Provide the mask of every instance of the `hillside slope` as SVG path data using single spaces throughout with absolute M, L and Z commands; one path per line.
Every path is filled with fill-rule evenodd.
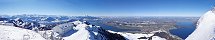
M 203 15 L 199 20 L 197 24 L 197 26 L 194 32 L 185 39 L 187 40 L 210 40 L 215 39 L 214 36 L 215 38 L 215 13 L 211 11 L 209 11 Z

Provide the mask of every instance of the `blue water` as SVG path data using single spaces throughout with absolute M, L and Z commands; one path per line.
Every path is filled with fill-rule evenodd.
M 178 36 L 183 39 L 186 39 L 195 29 L 195 24 L 191 22 L 177 22 L 176 25 L 177 26 L 181 27 L 177 29 L 174 29 L 170 30 L 170 33 L 174 35 Z

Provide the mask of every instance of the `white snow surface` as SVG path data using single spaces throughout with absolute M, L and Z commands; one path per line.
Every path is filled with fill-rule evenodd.
M 121 35 L 126 38 L 128 39 L 126 40 L 150 40 L 148 39 L 139 39 L 137 38 L 144 37 L 152 37 L 152 40 L 167 40 L 164 38 L 162 38 L 158 36 L 153 36 L 154 34 L 153 33 L 149 34 L 144 34 L 138 33 L 132 34 L 134 33 L 129 33 L 117 32 L 112 31 L 108 30 L 108 31 L 112 33 L 116 33 Z
M 215 35 L 215 13 L 211 12 L 213 11 L 209 11 L 203 15 L 198 21 L 197 26 L 194 32 L 185 39 L 186 40 L 214 40 L 215 38 L 214 39 Z
M 88 25 L 80 21 L 75 21 L 71 23 L 75 23 L 73 24 L 77 26 L 74 27 L 74 25 L 71 30 L 77 30 L 77 32 L 75 32 L 72 34 L 66 37 L 61 38 L 64 40 L 101 40 L 106 39 L 104 37 L 100 37 L 98 36 L 103 36 L 96 32 L 100 30 L 97 29 L 98 26 L 96 26 Z
M 164 38 L 162 38 L 158 36 L 154 36 L 153 35 L 152 40 L 167 40 Z
M 84 28 L 88 26 L 85 24 L 81 24 L 81 22 L 79 22 L 75 25 L 78 25 L 74 28 L 78 30 L 78 31 L 71 35 L 67 37 L 62 38 L 65 40 L 89 40 L 90 35 L 89 31 Z M 77 21 L 76 20 L 76 22 L 77 22 Z M 80 23 L 80 24 L 79 25 L 79 23 Z
M 34 31 L 20 28 L 11 26 L 8 26 L 0 25 L 0 40 L 45 40 L 42 36 Z
M 88 31 L 84 29 L 80 29 L 80 30 L 68 37 L 65 37 L 62 39 L 67 40 L 89 40 L 90 35 Z M 92 40 L 92 39 L 91 38 L 91 40 Z

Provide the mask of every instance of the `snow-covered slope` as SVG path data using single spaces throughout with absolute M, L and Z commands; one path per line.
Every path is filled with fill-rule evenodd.
M 209 11 L 203 15 L 199 20 L 197 24 L 197 26 L 194 32 L 185 39 L 186 40 L 214 40 L 215 38 L 215 13 L 211 11 Z
M 84 29 L 80 29 L 80 30 L 70 36 L 62 38 L 65 40 L 90 40 L 90 35 L 89 31 L 88 31 Z M 93 40 L 92 38 L 91 40 Z M 93 36 L 92 35 L 92 37 L 93 37 Z
M 108 32 L 120 34 L 121 35 L 127 39 L 128 40 L 167 40 L 167 39 L 159 37 L 160 36 L 154 36 L 154 34 L 153 33 L 149 34 L 135 33 L 130 33 L 116 32 L 108 30 L 110 31 Z
M 0 25 L 0 40 L 45 40 L 42 36 L 34 31 L 21 28 L 10 26 L 8 26 Z
M 76 24 L 76 27 L 73 27 L 73 30 L 77 30 L 75 33 L 67 37 L 62 38 L 65 40 L 78 40 L 76 39 L 81 40 L 88 40 L 86 39 L 90 40 L 89 39 L 91 35 L 87 29 L 85 28 L 89 26 L 79 21 L 75 21 L 76 22 L 73 22 L 75 26 Z M 92 37 L 94 37 L 93 35 Z M 70 31 L 71 31 L 71 30 L 70 29 Z M 92 40 L 92 39 L 91 38 L 91 40 Z
M 62 40 L 124 40 L 126 39 L 122 36 L 118 34 L 111 33 L 103 29 L 98 26 L 94 25 L 91 25 L 86 22 L 78 21 L 74 21 L 74 22 L 62 24 L 57 26 L 52 29 L 54 33 L 57 33 L 61 35 L 57 35 L 62 37 Z

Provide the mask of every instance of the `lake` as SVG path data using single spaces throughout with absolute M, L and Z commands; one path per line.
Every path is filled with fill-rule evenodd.
M 178 22 L 177 21 L 176 26 L 181 27 L 179 28 L 170 30 L 170 33 L 174 35 L 178 36 L 183 39 L 186 39 L 195 29 L 196 28 L 194 23 L 192 22 Z

